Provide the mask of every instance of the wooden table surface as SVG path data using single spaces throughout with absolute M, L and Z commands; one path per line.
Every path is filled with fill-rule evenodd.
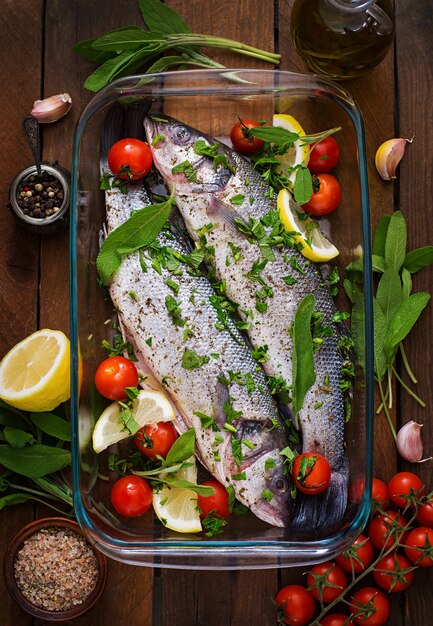
M 82 87 L 91 65 L 72 51 L 75 43 L 126 24 L 141 24 L 137 0 L 2 0 L 0 19 L 0 46 L 2 65 L 0 144 L 0 204 L 2 211 L 0 234 L 0 292 L 1 296 L 0 355 L 37 328 L 46 327 L 68 331 L 68 232 L 40 237 L 22 230 L 6 207 L 9 185 L 16 174 L 32 160 L 21 129 L 21 120 L 28 114 L 35 99 L 66 91 L 72 95 L 73 109 L 65 120 L 43 128 L 43 158 L 70 167 L 72 136 L 80 112 L 92 95 Z M 433 18 L 431 0 L 395 0 L 396 32 L 394 49 L 382 64 L 368 76 L 344 84 L 359 106 L 365 118 L 372 225 L 383 215 L 399 208 L 407 216 L 410 248 L 432 244 L 433 190 L 433 122 L 432 109 L 433 93 L 432 44 Z M 104 595 L 95 608 L 74 623 L 78 626 L 244 626 L 267 626 L 277 623 L 272 599 L 280 586 L 290 580 L 301 580 L 299 570 L 283 570 L 222 572 L 176 571 L 131 567 L 110 561 L 108 582 Z M 288 29 L 293 0 L 167 0 L 168 4 L 181 13 L 193 31 L 231 37 L 261 48 L 280 51 L 282 58 L 281 69 L 303 71 L 303 66 L 292 46 Z M 423 411 L 406 395 L 397 395 L 397 424 L 413 419 L 423 422 L 427 456 L 433 453 L 433 372 L 431 355 L 433 308 L 430 303 L 405 346 L 419 381 L 418 390 L 428 405 Z M 393 598 L 390 625 L 424 626 L 433 622 L 433 569 L 419 572 L 414 586 L 404 595 Z M 374 169 L 374 153 L 379 144 L 392 136 L 415 137 L 401 164 L 397 182 L 383 183 Z M 397 468 L 409 468 L 398 459 L 385 420 L 380 416 L 375 427 L 375 474 L 386 481 Z M 31 505 L 22 505 L 0 511 L 0 551 L 19 528 L 45 512 Z M 14 605 L 1 580 L 0 585 L 0 624 L 4 626 L 41 625 Z M 214 51 L 209 54 L 227 66 L 264 67 L 262 62 Z M 414 278 L 414 289 L 433 291 L 433 270 L 423 270 Z M 432 490 L 431 462 L 415 469 Z

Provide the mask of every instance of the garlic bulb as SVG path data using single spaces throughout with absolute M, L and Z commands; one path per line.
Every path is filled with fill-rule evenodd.
M 413 421 L 411 421 L 406 424 L 398 431 L 396 443 L 399 452 L 402 458 L 410 462 L 423 462 L 431 459 L 431 457 L 427 459 L 422 459 L 423 451 L 423 445 L 421 433 L 422 424 L 419 424 Z
M 72 105 L 72 99 L 68 93 L 63 93 L 46 98 L 42 100 L 35 100 L 31 114 L 40 123 L 51 123 L 56 121 L 68 113 Z
M 396 177 L 395 173 L 398 165 L 404 155 L 407 143 L 412 143 L 413 139 L 395 138 L 386 141 L 380 145 L 376 152 L 375 161 L 376 169 L 383 180 L 389 180 Z

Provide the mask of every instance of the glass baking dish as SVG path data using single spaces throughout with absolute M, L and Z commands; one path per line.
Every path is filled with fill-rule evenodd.
M 339 87 L 311 76 L 280 71 L 228 70 L 202 70 L 129 77 L 115 81 L 95 95 L 83 112 L 76 131 L 73 151 L 70 273 L 71 299 L 72 393 L 74 500 L 77 519 L 91 540 L 110 557 L 131 564 L 162 567 L 217 569 L 264 568 L 304 565 L 327 560 L 346 548 L 360 533 L 368 517 L 372 466 L 373 378 L 371 263 L 369 209 L 363 123 L 361 113 L 349 95 Z M 321 220 L 321 228 L 341 252 L 335 261 L 342 277 L 348 263 L 355 263 L 361 278 L 357 315 L 357 349 L 354 356 L 356 374 L 351 405 L 351 416 L 345 428 L 345 442 L 350 468 L 347 511 L 340 524 L 323 537 L 313 531 L 296 535 L 288 528 L 271 527 L 251 514 L 241 517 L 232 516 L 222 534 L 209 538 L 205 534 L 183 535 L 166 529 L 151 512 L 138 519 L 120 518 L 110 504 L 109 490 L 117 475 L 107 470 L 108 450 L 97 456 L 91 445 L 91 431 L 104 406 L 94 387 L 93 378 L 96 367 L 107 355 L 102 346 L 103 339 L 112 339 L 113 308 L 98 285 L 95 263 L 104 222 L 104 192 L 99 189 L 99 156 L 101 132 L 107 114 L 113 106 L 148 108 L 150 101 L 151 112 L 168 114 L 212 136 L 226 138 L 239 113 L 245 119 L 270 120 L 274 112 L 292 114 L 309 134 L 340 125 L 338 138 L 342 154 L 336 173 L 343 189 L 343 198 L 338 210 Z M 348 300 L 340 293 L 339 310 L 348 310 Z

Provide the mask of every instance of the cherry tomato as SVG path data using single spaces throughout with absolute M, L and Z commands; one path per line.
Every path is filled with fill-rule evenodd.
M 158 456 L 165 459 L 174 442 L 177 438 L 177 432 L 172 422 L 161 422 L 154 424 L 149 424 L 140 429 L 134 436 L 134 440 L 137 447 L 146 457 L 156 460 Z
M 410 531 L 406 538 L 405 543 L 406 544 L 405 551 L 407 557 L 414 563 L 422 567 L 429 567 L 433 566 L 433 530 L 427 527 L 419 527 Z M 425 550 L 417 549 L 418 548 L 425 548 Z
M 373 559 L 374 553 L 373 547 L 369 539 L 365 535 L 361 534 L 348 549 L 336 557 L 336 564 L 344 571 L 350 573 L 359 573 L 365 570 L 369 566 Z
M 381 549 L 386 545 L 389 549 L 394 542 L 397 536 L 401 542 L 403 542 L 407 532 L 401 528 L 406 526 L 406 520 L 399 512 L 390 510 L 382 514 L 376 514 L 370 523 L 368 531 L 368 535 L 372 543 L 376 548 Z
M 98 366 L 95 375 L 95 385 L 100 394 L 109 399 L 114 400 L 122 400 L 126 398 L 125 387 L 136 387 L 138 384 L 138 372 L 133 362 L 121 356 L 114 356 L 106 359 Z
M 414 576 L 414 570 L 403 574 L 400 571 L 413 566 L 412 562 L 403 555 L 396 552 L 393 552 L 379 560 L 375 566 L 373 574 L 376 584 L 388 592 L 401 592 L 406 590 L 412 583 Z M 386 570 L 388 573 L 379 570 Z
M 284 610 L 284 616 L 283 623 L 295 626 L 303 626 L 309 622 L 313 615 L 315 610 L 315 600 L 309 591 L 304 586 L 293 584 L 285 587 L 280 590 L 275 598 L 276 604 Z
M 385 510 L 389 505 L 388 490 L 386 483 L 381 480 L 377 478 L 373 478 L 372 485 L 372 500 L 373 500 Z
M 123 477 L 116 481 L 111 491 L 111 501 L 113 506 L 120 515 L 128 517 L 136 517 L 141 515 L 148 511 L 152 504 L 152 491 L 146 480 L 139 476 L 133 475 L 129 475 Z
M 338 163 L 340 154 L 340 149 L 338 144 L 332 136 L 328 136 L 322 140 L 311 150 L 308 165 L 310 172 L 314 174 L 319 174 L 331 171 Z
M 339 613 L 332 613 L 334 614 L 329 614 L 323 618 L 321 622 L 320 621 L 321 626 L 347 626 L 350 620 L 349 616 Z
M 315 600 L 322 601 L 326 604 L 332 602 L 347 586 L 347 581 L 344 572 L 333 562 L 325 562 L 312 567 L 307 576 L 307 581 L 308 589 Z
M 394 475 L 388 483 L 388 493 L 391 500 L 395 505 L 401 508 L 414 508 L 414 503 L 411 499 L 411 496 L 420 497 L 424 492 L 424 485 L 420 478 L 411 472 L 401 472 Z
M 319 217 L 330 213 L 336 209 L 340 202 L 342 194 L 341 186 L 335 177 L 329 174 L 321 174 L 313 177 L 313 194 L 309 201 L 302 206 L 305 211 L 315 217 Z
M 350 609 L 354 617 L 353 619 L 355 623 L 364 626 L 382 626 L 388 620 L 390 612 L 390 604 L 383 592 L 373 587 L 364 587 L 355 592 L 351 599 L 351 603 L 356 606 Z M 367 608 L 367 606 L 372 601 L 372 606 Z M 367 609 L 368 613 L 364 612 L 363 609 Z M 365 616 L 370 613 L 369 617 Z
M 328 487 L 331 476 L 331 470 L 328 462 L 325 457 L 318 453 L 307 452 L 297 456 L 293 464 L 292 472 L 292 476 L 296 486 L 300 491 L 306 494 L 315 494 L 320 493 Z
M 234 148 L 239 152 L 243 154 L 250 155 L 261 149 L 264 144 L 262 140 L 256 138 L 252 135 L 248 134 L 248 129 L 260 126 L 259 122 L 252 120 L 241 120 L 232 127 L 230 134 L 230 138 Z
M 427 504 L 420 505 L 417 511 L 416 515 L 416 519 L 419 525 L 426 527 L 433 528 L 433 504 L 429 503 L 425 503 Z
M 150 170 L 152 163 L 152 154 L 148 144 L 140 140 L 132 138 L 125 138 L 112 145 L 108 154 L 108 164 L 112 173 L 119 178 L 125 180 L 137 180 L 143 178 Z
M 216 480 L 210 480 L 203 483 L 203 485 L 212 487 L 214 490 L 214 494 L 209 496 L 204 496 L 198 495 L 198 506 L 201 511 L 201 518 L 204 519 L 208 513 L 215 513 L 221 517 L 224 518 L 228 517 L 230 513 L 229 508 L 229 495 L 225 487 Z

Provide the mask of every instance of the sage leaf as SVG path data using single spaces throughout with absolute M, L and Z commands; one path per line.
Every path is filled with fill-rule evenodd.
M 383 273 L 384 272 L 386 267 L 385 260 L 382 256 L 377 255 L 373 254 L 372 257 L 372 271 L 375 272 Z
M 99 63 L 103 63 L 114 56 L 116 56 L 116 52 L 104 50 L 97 49 L 92 46 L 97 40 L 99 38 L 92 38 L 94 39 L 84 40 L 78 43 L 74 46 L 74 50 L 79 54 L 84 57 L 92 61 Z M 128 25 L 123 26 L 113 32 L 130 29 L 135 27 Z
M 13 448 L 6 443 L 0 446 L 0 463 L 12 471 L 30 478 L 37 478 L 57 471 L 65 467 L 71 463 L 71 454 L 68 450 L 40 444 L 34 444 L 21 449 Z
M 191 428 L 176 439 L 167 456 L 163 463 L 163 467 L 168 467 L 186 461 L 195 455 L 195 431 Z
M 163 203 L 148 206 L 133 212 L 128 220 L 112 231 L 104 241 L 101 247 L 96 260 L 96 266 L 103 284 L 108 285 L 110 277 L 119 267 L 124 256 L 151 244 L 163 227 L 169 216 L 172 204 L 172 197 L 167 200 Z
M 115 52 L 141 48 L 145 47 L 147 52 L 158 52 L 166 48 L 167 45 L 165 37 L 159 33 L 145 31 L 139 27 L 131 26 L 130 28 L 122 29 L 110 32 L 96 39 L 93 44 L 93 48 L 97 49 L 110 50 Z
M 30 416 L 33 423 L 44 433 L 63 441 L 71 441 L 71 431 L 69 422 L 52 413 L 31 413 Z
M 29 424 L 26 418 L 22 415 L 16 411 L 8 408 L 3 408 L 0 404 L 0 425 L 13 427 L 15 428 L 19 428 L 23 430 L 29 430 Z
M 376 376 L 381 380 L 385 374 L 388 366 L 392 363 L 388 361 L 384 348 L 384 344 L 387 330 L 386 318 L 376 298 L 373 298 L 374 332 L 374 344 L 375 370 Z
M 314 365 L 312 333 L 311 332 L 311 319 L 316 299 L 313 294 L 307 294 L 298 306 L 295 316 L 293 326 L 293 344 L 292 367 L 292 407 L 295 417 L 302 407 L 305 396 L 307 392 L 316 380 Z
M 23 493 L 14 493 L 0 497 L 0 511 L 7 506 L 19 504 L 31 499 L 31 496 L 27 495 Z
M 313 193 L 313 189 L 312 180 L 311 174 L 308 168 L 304 167 L 299 167 L 296 172 L 296 176 L 294 186 L 294 198 L 297 203 L 301 205 L 309 201 Z
M 343 287 L 348 297 L 352 304 L 355 303 L 355 302 L 361 293 L 361 289 L 360 288 L 355 281 L 346 278 L 343 282 Z
M 429 293 L 423 292 L 411 294 L 408 298 L 404 299 L 395 313 L 387 329 L 384 345 L 384 349 L 388 358 L 394 356 L 399 344 L 408 334 L 420 316 L 431 297 Z
M 404 268 L 411 273 L 414 273 L 427 266 L 433 263 L 433 246 L 426 246 L 424 247 L 418 248 L 411 251 L 406 255 L 403 265 Z
M 189 489 L 200 495 L 205 497 L 210 496 L 215 494 L 215 490 L 210 486 L 199 485 L 186 480 L 180 479 L 170 479 L 166 481 L 169 487 L 181 488 L 185 489 Z
M 119 54 L 114 57 L 107 60 L 88 76 L 84 84 L 84 87 L 94 92 L 98 91 L 114 78 L 117 73 L 127 65 L 136 54 L 134 51 L 127 51 Z
M 410 272 L 407 269 L 403 268 L 402 271 L 401 275 L 402 283 L 402 289 L 403 297 L 406 298 L 410 295 L 412 288 L 412 280 Z
M 4 431 L 4 436 L 6 441 L 11 447 L 16 448 L 23 448 L 30 444 L 35 443 L 35 440 L 32 434 L 20 429 L 9 426 L 5 426 Z
M 403 299 L 402 289 L 400 277 L 398 271 L 389 267 L 382 275 L 377 288 L 376 298 L 385 316 L 386 324 L 388 325 L 396 310 L 397 310 Z
M 158 0 L 139 0 L 139 6 L 143 19 L 149 30 L 156 32 L 169 34 L 172 33 L 183 33 L 190 32 L 190 30 L 179 14 L 167 5 Z
M 385 250 L 384 255 L 386 267 L 392 268 L 399 271 L 404 262 L 406 255 L 407 231 L 405 219 L 400 211 L 395 211 L 390 217 L 385 243 Z
M 373 255 L 384 257 L 385 255 L 385 243 L 389 224 L 391 217 L 390 215 L 384 215 L 378 223 L 375 230 L 373 239 L 372 250 Z
M 299 135 L 296 133 L 287 130 L 281 127 L 273 126 L 257 126 L 248 130 L 254 136 L 263 141 L 279 144 L 285 144 L 287 143 L 292 144 L 299 139 Z

